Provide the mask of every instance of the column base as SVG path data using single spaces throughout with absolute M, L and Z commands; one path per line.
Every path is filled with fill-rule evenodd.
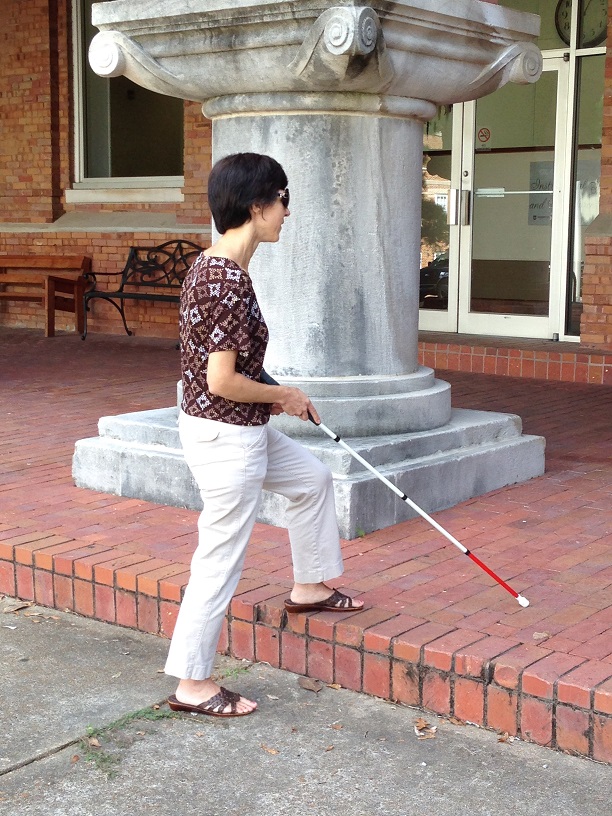
M 343 437 L 379 436 L 389 434 L 402 434 L 433 429 L 443 426 L 451 419 L 451 388 L 449 384 L 435 378 L 432 368 L 419 366 L 413 374 L 393 377 L 375 377 L 371 376 L 312 378 L 290 377 L 278 377 L 280 383 L 299 387 L 308 394 L 327 426 Z M 321 433 L 311 422 L 296 427 L 296 419 L 285 415 L 272 418 L 275 427 L 290 436 L 319 437 Z
M 522 435 L 520 418 L 513 415 L 458 409 L 454 409 L 447 424 L 432 431 L 350 438 L 344 440 L 428 513 L 434 512 L 496 489 L 541 475 L 544 471 L 544 438 Z M 99 423 L 100 437 L 77 441 L 73 461 L 73 476 L 77 486 L 179 507 L 201 509 L 201 498 L 182 454 L 177 427 L 177 409 L 174 407 L 101 418 Z M 412 509 L 338 445 L 325 437 L 320 440 L 309 437 L 299 441 L 329 465 L 334 475 L 337 514 L 341 537 L 348 539 L 407 520 L 416 514 Z M 285 499 L 265 492 L 259 517 L 259 521 L 285 527 Z

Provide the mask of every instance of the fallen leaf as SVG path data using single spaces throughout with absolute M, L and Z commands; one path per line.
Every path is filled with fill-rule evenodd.
M 341 730 L 343 727 L 344 726 L 340 723 L 333 723 L 330 727 L 334 730 Z
M 327 684 L 327 687 L 332 689 L 337 690 L 341 689 L 342 687 L 341 685 L 336 683 L 331 683 L 333 684 Z
M 96 737 L 90 737 L 88 740 L 89 745 L 92 747 L 100 748 L 102 746 L 101 745 L 99 741 Z
M 430 739 L 435 738 L 437 730 L 437 726 L 430 725 L 424 718 L 420 717 L 415 722 L 414 729 L 418 739 Z
M 279 700 L 279 698 L 278 696 L 267 694 L 269 695 L 265 695 L 271 700 Z
M 325 748 L 325 752 L 329 752 L 333 750 L 334 750 L 334 745 L 330 745 Z
M 23 609 L 30 608 L 33 604 L 33 602 L 25 602 L 20 604 L 19 604 L 3 610 L 3 614 L 15 613 Z
M 71 763 L 73 764 L 79 761 L 80 760 L 80 756 L 75 754 L 71 758 Z
M 298 683 L 301 688 L 312 691 L 318 693 L 323 687 L 323 683 L 320 681 L 315 679 L 304 677 L 298 677 Z
M 164 669 L 163 669 L 156 670 L 156 673 L 163 673 L 161 674 L 165 673 L 165 670 Z
M 158 710 L 160 709 L 160 705 L 156 704 L 155 703 L 152 707 L 153 710 Z
M 119 672 L 111 676 L 111 679 L 116 679 L 120 677 L 121 676 L 121 672 Z
M 198 737 L 201 737 L 205 735 L 204 732 L 196 732 L 196 734 L 194 734 Z
M 260 746 L 263 750 L 270 754 L 274 755 L 278 755 L 280 753 L 277 749 L 269 747 L 262 743 Z
M 454 725 L 461 726 L 465 726 L 466 724 L 465 722 L 454 717 L 448 718 L 448 722 Z
M 534 632 L 532 636 L 533 640 L 541 640 L 546 639 L 550 637 L 550 633 L 544 632 Z
M 505 743 L 510 742 L 511 744 L 514 740 L 514 737 L 510 735 L 509 734 L 508 732 L 504 732 L 498 736 L 498 742 Z
M 38 612 L 24 612 L 24 617 L 42 617 L 42 613 Z
M 145 734 L 145 732 L 143 731 L 138 731 L 137 730 L 136 735 L 140 736 L 144 736 Z

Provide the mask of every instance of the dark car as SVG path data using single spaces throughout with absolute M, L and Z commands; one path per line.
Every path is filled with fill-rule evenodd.
M 427 297 L 436 298 L 445 302 L 448 300 L 448 286 L 449 264 L 448 252 L 444 252 L 428 264 L 427 266 L 420 269 L 420 285 L 419 294 L 421 304 Z

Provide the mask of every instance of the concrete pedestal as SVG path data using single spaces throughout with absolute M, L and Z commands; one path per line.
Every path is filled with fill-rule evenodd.
M 469 498 L 543 474 L 544 465 L 544 442 L 543 438 L 522 435 L 520 418 L 513 415 L 455 409 L 446 425 L 433 431 L 345 439 L 355 450 L 428 512 L 444 509 Z M 99 437 L 77 441 L 73 462 L 73 477 L 78 486 L 180 507 L 201 509 L 200 495 L 182 455 L 177 426 L 177 408 L 162 409 L 100 418 Z M 339 446 L 319 432 L 320 438 L 302 440 L 333 472 L 339 528 L 343 537 L 348 539 L 402 521 L 415 515 L 411 508 Z M 284 527 L 284 498 L 265 493 L 258 520 Z M 292 420 L 295 431 L 302 427 L 300 420 Z

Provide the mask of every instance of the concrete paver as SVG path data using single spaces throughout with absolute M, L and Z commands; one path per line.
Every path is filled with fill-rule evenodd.
M 98 726 L 111 722 L 128 713 L 164 700 L 174 689 L 173 680 L 157 670 L 163 668 L 168 644 L 165 640 L 34 605 L 11 613 L 20 604 L 7 598 L 0 602 L 0 652 L 4 678 L 1 691 L 0 720 L 1 745 L 0 750 L 0 773 L 48 753 L 84 734 L 87 726 Z

